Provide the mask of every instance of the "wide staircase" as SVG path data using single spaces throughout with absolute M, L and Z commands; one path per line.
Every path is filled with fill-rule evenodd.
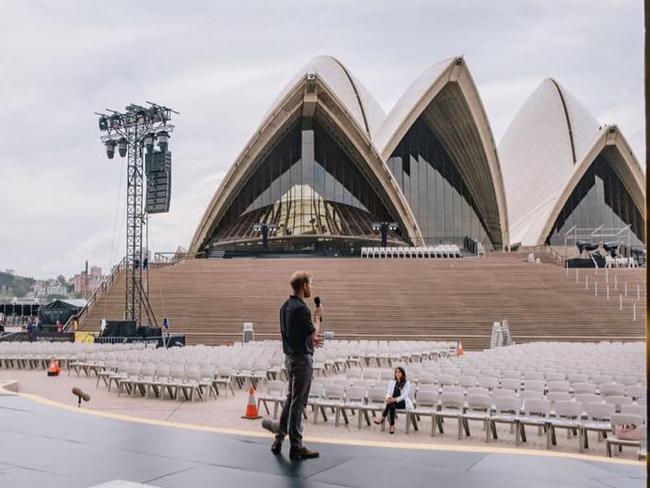
M 490 253 L 485 258 L 461 259 L 374 259 L 336 258 L 286 259 L 196 259 L 150 269 L 149 274 L 149 299 L 159 322 L 168 317 L 171 332 L 186 334 L 188 343 L 219 344 L 241 340 L 242 323 L 253 322 L 257 340 L 279 338 L 279 307 L 290 291 L 288 281 L 292 272 L 303 269 L 313 273 L 315 294 L 321 296 L 325 309 L 323 330 L 334 331 L 337 339 L 383 339 L 462 340 L 465 349 L 488 348 L 493 321 L 507 319 L 515 342 L 554 340 L 644 340 L 645 296 L 645 269 L 618 269 L 602 270 L 584 269 L 568 272 L 557 264 L 528 264 L 526 253 Z M 98 331 L 101 318 L 118 319 L 122 317 L 124 294 L 124 276 L 118 276 L 103 294 L 99 296 L 82 320 L 81 330 Z M 622 296 L 625 282 L 628 286 L 627 296 Z M 610 288 L 609 301 L 605 295 L 608 284 Z

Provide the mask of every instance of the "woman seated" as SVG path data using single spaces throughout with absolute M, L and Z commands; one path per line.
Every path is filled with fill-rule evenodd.
M 405 370 L 401 367 L 397 367 L 394 371 L 394 379 L 390 381 L 387 390 L 387 395 L 385 400 L 386 406 L 382 414 L 381 420 L 375 420 L 375 423 L 379 425 L 384 423 L 388 416 L 389 421 L 389 433 L 394 435 L 395 413 L 396 409 L 413 409 L 413 404 L 409 396 L 411 388 L 411 384 L 406 378 Z

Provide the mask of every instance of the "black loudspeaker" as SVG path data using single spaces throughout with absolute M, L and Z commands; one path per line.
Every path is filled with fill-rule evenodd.
M 164 213 L 169 211 L 171 194 L 171 163 L 172 157 L 171 152 L 167 151 L 164 152 L 158 151 L 154 153 L 145 155 L 145 171 L 147 182 L 145 204 L 145 211 L 150 214 L 157 213 Z
M 128 320 L 117 321 L 113 320 L 107 322 L 106 326 L 102 335 L 102 337 L 132 337 L 136 336 L 136 322 Z
M 156 327 L 138 326 L 136 334 L 139 336 L 144 338 L 157 337 L 161 337 L 162 335 L 161 328 Z

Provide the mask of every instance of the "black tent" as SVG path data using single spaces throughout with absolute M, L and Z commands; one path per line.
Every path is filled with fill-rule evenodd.
M 57 299 L 39 308 L 38 315 L 40 325 L 55 325 L 59 320 L 63 325 L 73 316 L 79 313 L 82 309 L 85 301 L 81 300 L 61 300 Z
M 37 315 L 38 309 L 41 305 L 34 303 L 16 303 L 15 305 L 12 303 L 0 303 L 0 313 L 4 314 L 8 316 L 14 315 L 23 316 L 32 316 Z

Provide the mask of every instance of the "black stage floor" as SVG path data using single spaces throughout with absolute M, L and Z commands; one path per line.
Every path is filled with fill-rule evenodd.
M 286 450 L 281 457 L 269 452 L 270 438 L 235 436 L 87 415 L 43 404 L 24 397 L 0 395 L 0 487 L 84 488 L 99 485 L 113 488 L 146 486 L 163 487 L 300 487 L 324 488 L 345 487 L 450 487 L 507 488 L 548 487 L 623 488 L 645 486 L 645 467 L 641 465 L 619 464 L 559 457 L 495 453 L 457 452 L 315 444 L 310 446 L 322 451 L 320 459 L 291 463 Z

